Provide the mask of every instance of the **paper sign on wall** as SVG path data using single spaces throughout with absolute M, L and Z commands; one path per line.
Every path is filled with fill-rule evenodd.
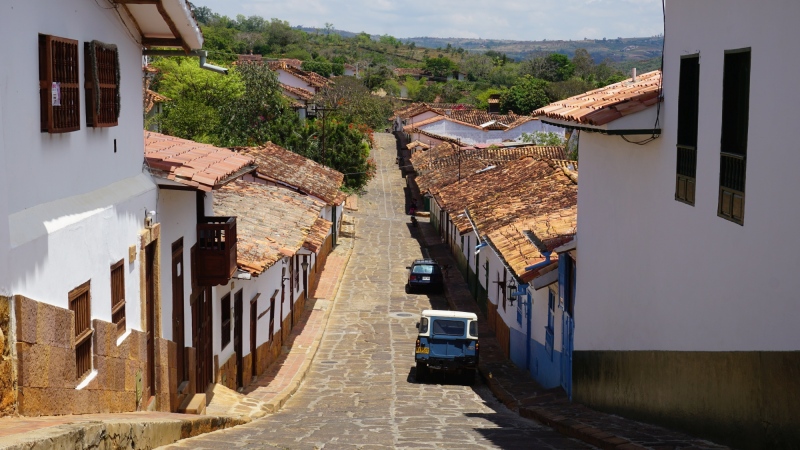
M 60 83 L 58 82 L 52 82 L 51 93 L 51 106 L 61 106 L 61 102 Z

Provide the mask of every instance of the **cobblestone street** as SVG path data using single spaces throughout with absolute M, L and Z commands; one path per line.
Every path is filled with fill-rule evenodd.
M 354 248 L 331 313 L 322 342 L 306 378 L 301 387 L 279 412 L 245 425 L 181 441 L 170 448 L 439 448 L 590 448 L 584 443 L 566 438 L 547 427 L 521 417 L 498 402 L 478 378 L 473 386 L 462 385 L 456 379 L 436 378 L 424 385 L 414 380 L 413 348 L 419 311 L 428 308 L 446 308 L 445 297 L 404 294 L 406 264 L 423 255 L 405 212 L 404 182 L 395 163 L 395 140 L 390 134 L 376 134 L 377 146 L 374 152 L 379 171 L 359 201 L 359 211 L 350 213 L 355 223 Z

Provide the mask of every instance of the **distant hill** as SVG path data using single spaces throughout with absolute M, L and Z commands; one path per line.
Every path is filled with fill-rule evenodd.
M 654 58 L 660 58 L 663 44 L 663 35 L 649 37 L 602 39 L 589 39 L 576 41 L 552 40 L 533 41 L 462 38 L 446 38 L 424 37 L 400 38 L 401 42 L 408 44 L 412 42 L 418 47 L 433 49 L 445 49 L 449 43 L 454 49 L 460 47 L 469 52 L 480 53 L 491 51 L 502 53 L 515 60 L 521 60 L 542 54 L 559 53 L 572 57 L 576 49 L 584 48 L 591 54 L 596 63 L 608 60 L 623 68 L 635 66 L 640 61 L 653 68 Z M 325 34 L 327 30 L 320 28 L 298 26 L 293 28 L 312 34 Z M 356 36 L 360 33 L 334 29 L 331 32 L 347 38 Z M 380 35 L 371 35 L 372 40 L 378 40 Z
M 417 46 L 431 48 L 446 48 L 448 44 L 455 48 L 461 47 L 470 52 L 485 52 L 490 50 L 503 53 L 517 61 L 541 54 L 554 53 L 561 53 L 571 57 L 576 49 L 583 48 L 589 52 L 597 63 L 601 62 L 607 59 L 616 62 L 632 60 L 645 60 L 661 56 L 663 41 L 663 35 L 658 36 L 639 38 L 591 39 L 576 41 L 551 40 L 534 41 L 524 41 L 460 38 L 443 38 L 417 37 L 400 39 L 405 43 L 414 42 Z

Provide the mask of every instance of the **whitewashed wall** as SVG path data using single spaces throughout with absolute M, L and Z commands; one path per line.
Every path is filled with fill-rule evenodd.
M 184 301 L 184 342 L 191 346 L 192 336 L 191 306 L 189 300 L 191 293 L 191 249 L 196 243 L 197 232 L 196 193 L 191 191 L 160 189 L 158 198 L 157 219 L 161 224 L 161 264 L 160 269 L 162 338 L 174 340 L 172 325 L 173 320 L 172 281 L 172 243 L 183 237 L 183 255 L 182 262 Z
M 800 61 L 789 57 L 800 35 L 795 19 L 800 16 L 800 2 L 769 2 L 769 7 L 745 0 L 701 2 L 678 0 L 668 2 L 664 75 L 664 102 L 661 119 L 664 135 L 647 146 L 628 145 L 619 138 L 582 132 L 580 153 L 581 185 L 578 196 L 581 244 L 575 312 L 575 350 L 695 350 L 700 351 L 797 350 L 800 334 L 795 319 L 800 316 L 800 278 L 800 245 L 795 237 L 800 211 L 795 207 L 800 186 L 800 153 L 793 133 L 794 107 L 800 95 L 793 87 Z M 748 150 L 744 226 L 717 217 L 723 68 L 725 49 L 752 48 Z M 691 206 L 675 201 L 676 123 L 680 55 L 700 52 L 699 126 L 696 203 Z
M 17 212 L 35 205 L 93 191 L 116 181 L 141 174 L 143 154 L 143 123 L 141 46 L 133 41 L 113 8 L 101 8 L 92 0 L 74 1 L 8 0 L 3 3 L 0 24 L 0 41 L 13 44 L 0 47 L 0 60 L 8 62 L 0 72 L 2 123 L 0 138 L 6 144 L 4 174 L 0 181 L 0 188 L 14 194 L 9 197 L 9 213 Z M 38 33 L 79 40 L 80 119 L 81 129 L 73 132 L 54 134 L 40 132 Z M 121 72 L 121 110 L 118 127 L 94 128 L 85 126 L 86 99 L 83 87 L 85 58 L 82 43 L 97 40 L 118 46 Z M 118 149 L 114 153 L 114 139 Z
M 419 127 L 421 130 L 443 136 L 460 139 L 462 143 L 468 145 L 484 143 L 490 144 L 495 143 L 499 143 L 509 140 L 515 141 L 521 138 L 522 133 L 532 133 L 541 131 L 552 132 L 564 136 L 564 129 L 543 123 L 539 120 L 532 120 L 510 129 L 504 131 L 500 130 L 480 130 L 470 126 L 446 120 L 443 120 Z

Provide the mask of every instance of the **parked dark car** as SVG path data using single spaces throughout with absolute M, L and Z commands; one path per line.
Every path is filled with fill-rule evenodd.
M 439 264 L 435 261 L 431 259 L 418 259 L 413 262 L 412 265 L 407 267 L 409 271 L 406 287 L 406 292 L 411 292 L 417 290 L 425 290 L 431 292 L 442 293 L 444 286 L 442 269 Z

